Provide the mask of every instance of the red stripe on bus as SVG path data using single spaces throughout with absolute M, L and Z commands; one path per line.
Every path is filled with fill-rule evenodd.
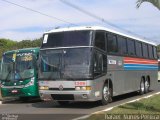
M 146 64 L 158 64 L 158 61 L 156 60 L 151 60 L 139 58 L 138 58 L 124 57 L 124 63 L 133 63 Z
M 142 61 L 124 61 L 124 63 L 130 64 L 128 63 L 133 64 L 144 64 L 157 65 L 157 63 L 156 62 L 152 62 Z

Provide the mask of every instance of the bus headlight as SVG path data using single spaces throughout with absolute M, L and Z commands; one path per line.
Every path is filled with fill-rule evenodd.
M 34 85 L 34 82 L 35 78 L 33 76 L 30 81 L 30 82 L 25 85 L 24 86 L 24 87 L 28 87 Z
M 82 88 L 79 87 L 75 87 L 75 90 L 80 90 Z
M 84 90 L 91 90 L 91 86 L 77 86 L 76 85 L 75 90 L 79 91 L 78 90 L 86 91 Z
M 50 88 L 47 86 L 39 86 L 39 90 L 48 90 Z

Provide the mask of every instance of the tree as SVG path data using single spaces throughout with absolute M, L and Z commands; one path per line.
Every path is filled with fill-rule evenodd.
M 138 0 L 137 3 L 137 8 L 139 8 L 143 2 L 149 2 L 159 9 L 160 11 L 160 0 Z
M 3 53 L 10 50 L 13 50 L 25 48 L 36 47 L 40 47 L 42 39 L 42 38 L 37 39 L 33 40 L 23 40 L 19 42 L 14 41 L 7 39 L 1 39 L 0 37 L 0 60 L 1 58 Z
M 160 43 L 157 47 L 157 51 L 160 52 Z

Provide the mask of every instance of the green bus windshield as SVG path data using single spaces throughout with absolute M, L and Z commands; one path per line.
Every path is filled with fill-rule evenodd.
M 36 59 L 34 55 L 32 54 L 34 53 L 28 52 L 21 52 L 17 53 L 8 53 L 3 55 L 2 62 L 1 79 L 4 80 L 8 81 L 17 80 L 22 80 L 33 77 L 34 73 L 34 68 L 36 64 Z

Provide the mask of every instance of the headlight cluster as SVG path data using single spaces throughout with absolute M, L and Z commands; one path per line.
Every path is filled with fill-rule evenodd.
M 34 83 L 35 78 L 33 76 L 30 81 L 30 82 L 25 85 L 24 86 L 24 87 L 28 87 L 35 84 Z
M 76 85 L 75 90 L 79 91 L 80 90 L 84 91 L 85 90 L 91 90 L 91 86 L 77 86 Z
M 39 86 L 39 90 L 48 90 L 50 88 L 47 86 Z

